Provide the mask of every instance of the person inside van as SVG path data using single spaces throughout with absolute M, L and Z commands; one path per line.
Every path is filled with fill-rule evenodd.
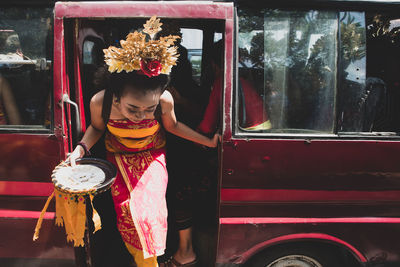
M 246 131 L 267 130 L 271 128 L 271 124 L 269 119 L 262 99 L 250 81 L 243 77 L 239 77 L 238 87 L 239 91 L 239 124 L 242 129 Z M 210 135 L 216 132 L 220 123 L 220 108 L 222 104 L 223 82 L 224 75 L 223 74 L 223 39 L 214 44 L 212 51 L 212 66 L 215 72 L 215 78 L 207 107 L 202 120 L 196 129 L 203 134 Z
M 19 111 L 14 98 L 10 85 L 6 79 L 6 78 L 0 75 L 0 125 L 20 125 L 21 123 L 21 118 L 19 114 Z
M 0 125 L 21 125 L 21 118 L 19 112 L 12 90 L 11 86 L 7 78 L 1 75 L 2 68 L 7 69 L 15 66 L 8 64 L 0 64 Z M 0 60 L 8 61 L 9 60 L 17 60 L 22 59 L 22 54 L 20 51 L 20 44 L 18 36 L 13 30 L 0 30 Z

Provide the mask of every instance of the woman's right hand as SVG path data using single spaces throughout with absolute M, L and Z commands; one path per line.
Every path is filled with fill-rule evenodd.
M 77 145 L 73 152 L 70 154 L 66 160 L 67 162 L 69 161 L 71 166 L 74 167 L 76 166 L 76 160 L 81 158 L 85 155 L 85 151 L 83 147 L 81 145 Z

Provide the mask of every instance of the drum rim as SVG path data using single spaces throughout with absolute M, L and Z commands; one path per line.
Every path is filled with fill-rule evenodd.
M 115 180 L 117 173 L 117 168 L 110 162 L 106 160 L 98 158 L 83 158 L 75 160 L 78 165 L 83 164 L 90 164 L 95 166 L 101 169 L 104 173 L 106 177 L 104 181 L 91 189 L 81 190 L 70 190 L 72 189 L 63 185 L 59 184 L 56 178 L 56 172 L 61 168 L 65 167 L 69 163 L 64 162 L 59 165 L 53 170 L 52 175 L 52 181 L 56 189 L 62 192 L 70 194 L 79 195 L 95 195 L 107 191 L 111 187 Z

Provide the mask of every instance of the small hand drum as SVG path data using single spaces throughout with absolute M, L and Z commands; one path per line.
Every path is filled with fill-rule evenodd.
M 70 194 L 89 195 L 95 195 L 109 189 L 113 183 L 117 174 L 117 170 L 115 166 L 109 162 L 101 159 L 93 158 L 85 158 L 76 160 L 76 167 L 72 167 L 66 163 L 62 163 L 53 170 L 52 177 L 52 181 L 57 190 Z

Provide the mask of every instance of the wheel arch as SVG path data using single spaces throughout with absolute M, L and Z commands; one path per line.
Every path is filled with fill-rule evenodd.
M 353 256 L 355 260 L 363 264 L 367 262 L 367 258 L 357 249 L 349 243 L 343 240 L 331 235 L 320 233 L 300 233 L 296 234 L 292 234 L 280 236 L 257 244 L 249 249 L 240 256 L 234 263 L 243 264 L 247 262 L 255 256 L 260 253 L 269 249 L 271 249 L 280 245 L 287 244 L 302 243 L 306 242 L 315 244 L 322 243 L 338 248 L 342 248 L 344 249 Z

